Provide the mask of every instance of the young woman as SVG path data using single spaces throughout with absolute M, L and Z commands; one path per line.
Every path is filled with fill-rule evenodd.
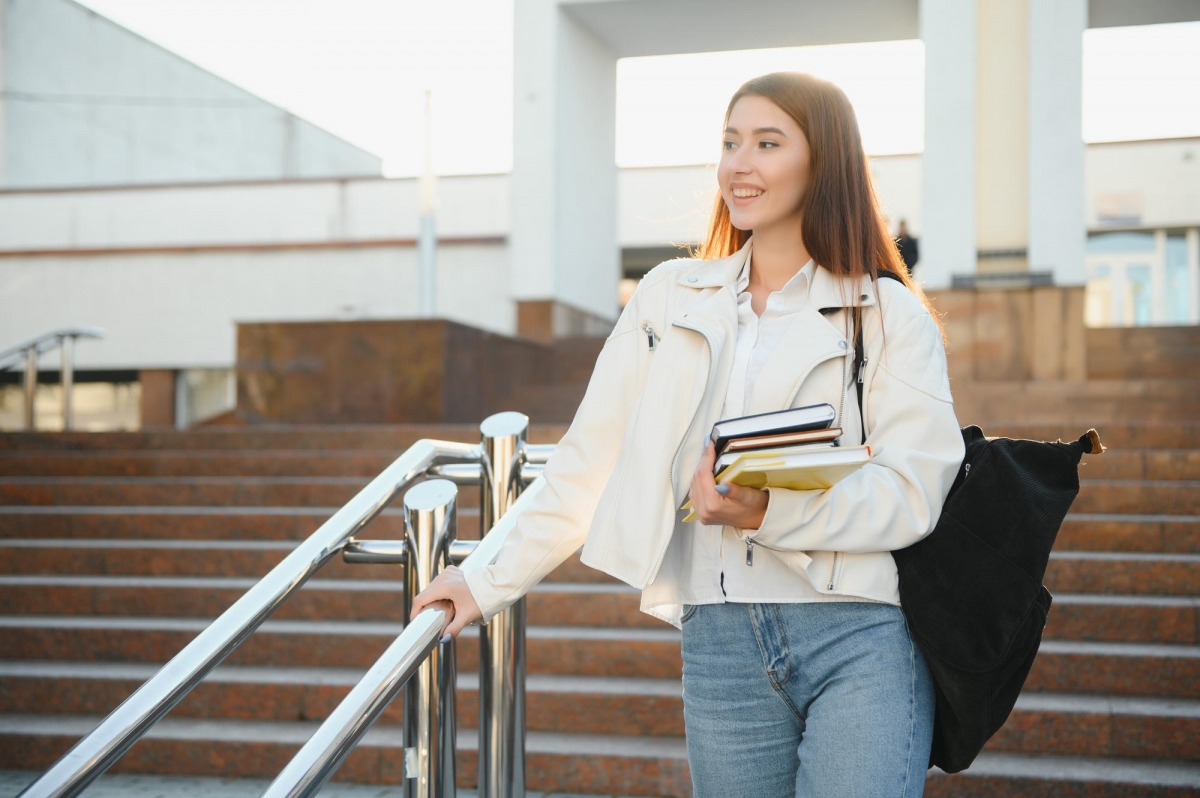
M 506 608 L 583 545 L 581 560 L 642 590 L 641 609 L 682 629 L 684 719 L 689 761 L 696 798 L 896 798 L 922 795 L 931 744 L 935 695 L 931 675 L 900 610 L 897 572 L 890 552 L 918 541 L 932 530 L 965 451 L 949 388 L 942 330 L 920 290 L 907 275 L 874 195 L 853 109 L 841 89 L 804 73 L 772 73 L 747 82 L 732 96 L 726 116 L 714 214 L 699 257 L 665 262 L 646 273 L 603 346 L 581 405 L 543 472 L 544 486 L 520 517 L 493 563 L 467 572 L 451 567 L 416 598 L 414 615 L 434 600 L 454 603 L 447 637 Z M 835 406 L 844 444 L 870 443 L 872 461 L 826 491 L 715 485 L 708 435 L 717 419 L 822 403 Z M 866 362 L 860 374 L 853 369 L 855 324 L 861 322 Z M 677 508 L 690 495 L 699 518 L 686 524 Z M 860 417 L 856 393 L 861 380 L 864 400 Z M 884 269 L 900 279 L 878 279 Z

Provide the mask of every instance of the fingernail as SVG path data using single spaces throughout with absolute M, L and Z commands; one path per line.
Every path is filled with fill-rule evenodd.
M 709 448 L 712 442 L 711 439 L 706 439 L 705 442 L 705 449 Z
M 448 632 L 442 636 L 439 641 L 442 644 L 444 644 L 451 640 L 451 636 Z
M 715 490 L 719 493 L 723 495 L 729 494 L 730 488 L 728 484 L 721 483 L 715 486 Z

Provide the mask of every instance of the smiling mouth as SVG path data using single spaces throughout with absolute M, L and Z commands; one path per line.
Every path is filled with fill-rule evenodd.
M 754 198 L 759 196 L 765 192 L 761 189 L 737 188 L 732 189 L 732 194 L 735 198 L 744 199 Z

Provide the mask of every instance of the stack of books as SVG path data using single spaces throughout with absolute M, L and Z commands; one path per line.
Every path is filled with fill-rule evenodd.
M 714 424 L 710 437 L 715 450 L 714 477 L 717 483 L 732 483 L 761 489 L 769 486 L 800 490 L 826 489 L 870 461 L 870 446 L 838 446 L 841 428 L 831 426 L 836 413 L 829 403 L 721 420 Z M 696 516 L 694 509 L 682 520 L 691 522 Z M 693 507 L 690 497 L 679 509 Z

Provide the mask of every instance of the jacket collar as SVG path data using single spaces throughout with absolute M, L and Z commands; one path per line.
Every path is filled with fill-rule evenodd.
M 876 305 L 875 291 L 869 288 L 869 277 L 856 285 L 850 278 L 836 275 L 818 263 L 815 269 L 809 288 L 808 304 L 818 310 L 825 308 L 842 308 L 855 304 L 856 295 L 862 306 Z M 711 260 L 699 260 L 680 270 L 676 280 L 680 285 L 695 289 L 728 286 L 732 295 L 737 296 L 737 278 L 749 255 L 753 241 L 752 236 L 737 252 L 723 258 Z
M 810 288 L 808 301 L 793 316 L 760 371 L 745 414 L 749 415 L 790 407 L 804 379 L 819 362 L 839 356 L 849 358 L 854 353 L 843 324 L 836 324 L 820 310 L 824 308 L 841 308 L 858 298 L 863 306 L 876 305 L 874 290 L 854 291 L 851 280 L 836 275 L 818 264 Z M 735 253 L 722 259 L 696 262 L 680 270 L 677 279 L 679 285 L 702 290 L 675 324 L 704 331 L 714 351 L 719 374 L 710 389 L 720 398 L 725 395 L 733 358 L 732 342 L 736 337 L 737 326 L 736 279 L 749 254 L 751 241 Z

